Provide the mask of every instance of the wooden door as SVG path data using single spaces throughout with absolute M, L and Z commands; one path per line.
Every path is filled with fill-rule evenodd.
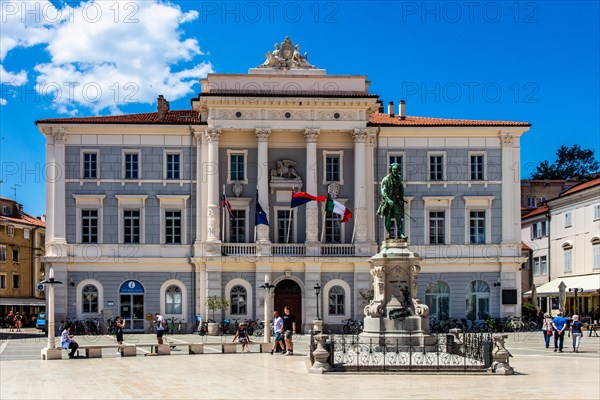
M 291 314 L 295 316 L 296 328 L 297 333 L 302 333 L 302 295 L 301 290 L 298 284 L 291 280 L 284 280 L 277 285 L 275 289 L 274 302 L 274 310 L 278 311 L 282 317 L 284 314 L 284 307 L 289 305 Z

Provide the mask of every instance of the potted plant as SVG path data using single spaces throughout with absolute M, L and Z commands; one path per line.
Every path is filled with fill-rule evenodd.
M 208 298 L 206 302 L 206 307 L 207 305 L 208 310 L 212 311 L 212 320 L 215 321 L 215 311 L 221 309 L 228 308 L 229 304 L 228 300 L 224 297 L 220 297 L 213 295 Z M 214 336 L 219 335 L 220 328 L 220 324 L 216 322 L 208 322 L 208 334 Z

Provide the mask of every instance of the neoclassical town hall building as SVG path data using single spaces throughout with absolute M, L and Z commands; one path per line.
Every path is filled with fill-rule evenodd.
M 56 319 L 120 315 L 132 321 L 127 328 L 143 331 L 147 314 L 158 313 L 187 321 L 190 331 L 195 314 L 210 319 L 205 300 L 213 295 L 228 297 L 231 305 L 215 318 L 263 319 L 265 274 L 275 288 L 271 294 L 276 310 L 289 304 L 305 331 L 317 314 L 316 283 L 322 287 L 318 310 L 326 325 L 337 325 L 347 318 L 363 319 L 364 301 L 359 291 L 370 288 L 369 260 L 384 239 L 384 226 L 376 212 L 380 200 L 379 183 L 392 163 L 399 163 L 405 187 L 406 212 L 405 229 L 412 250 L 424 257 L 418 284 L 419 298 L 430 306 L 431 315 L 439 319 L 520 314 L 520 189 L 519 184 L 520 136 L 531 127 L 527 122 L 483 121 L 406 116 L 403 101 L 396 114 L 392 103 L 385 113 L 377 95 L 370 93 L 366 76 L 329 75 L 310 64 L 287 39 L 268 54 L 265 63 L 246 74 L 211 74 L 201 80 L 202 91 L 187 110 L 170 110 L 169 103 L 159 95 L 157 112 L 114 116 L 48 119 L 35 122 L 47 141 L 46 154 L 51 173 L 47 182 L 46 265 L 53 265 L 56 278 L 66 284 L 56 286 Z M 348 223 L 339 223 L 339 215 L 325 211 L 325 203 L 313 202 L 290 209 L 291 192 L 300 191 L 316 196 L 329 194 L 354 213 Z M 257 200 L 265 211 L 269 224 L 255 226 Z M 231 206 L 231 213 L 222 207 L 223 190 Z

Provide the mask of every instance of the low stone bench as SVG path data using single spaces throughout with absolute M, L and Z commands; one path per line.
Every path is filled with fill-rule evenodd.
M 204 344 L 202 343 L 197 343 L 181 342 L 175 343 L 177 342 L 170 342 L 166 343 L 172 348 L 179 347 L 188 347 L 188 350 L 189 354 L 203 354 L 204 352 Z
M 78 347 L 77 351 L 78 355 L 80 350 L 85 350 L 85 354 L 86 358 L 102 358 L 102 350 L 108 348 L 116 348 L 118 353 L 119 351 L 122 356 L 136 356 L 136 350 L 135 346 L 131 345 L 125 345 L 111 344 L 109 345 L 82 345 Z

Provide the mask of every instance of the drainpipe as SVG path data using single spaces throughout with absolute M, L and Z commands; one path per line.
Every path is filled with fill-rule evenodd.
M 545 215 L 547 219 L 547 226 L 546 224 L 547 230 L 547 242 L 548 251 L 547 258 L 548 278 L 548 282 L 552 281 L 551 280 L 551 219 L 550 210 L 548 207 L 548 211 Z M 547 308 L 549 313 L 551 314 L 552 309 L 552 305 L 550 300 L 550 304 L 547 303 Z

